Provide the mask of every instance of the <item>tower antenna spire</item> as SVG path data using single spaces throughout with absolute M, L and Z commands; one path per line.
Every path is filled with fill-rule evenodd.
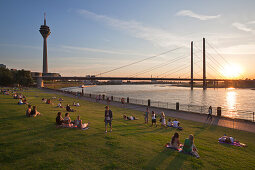
M 44 25 L 46 25 L 46 13 L 44 11 Z

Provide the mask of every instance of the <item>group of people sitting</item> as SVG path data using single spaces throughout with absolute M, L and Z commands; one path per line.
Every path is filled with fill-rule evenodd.
M 173 119 L 175 120 L 173 121 L 172 122 L 170 117 L 166 123 L 166 117 L 164 112 L 161 112 L 160 117 L 161 126 L 164 127 L 173 127 L 178 129 L 181 130 L 184 128 L 180 127 L 180 123 L 177 119 Z M 152 122 L 151 126 L 155 125 L 157 128 L 157 116 L 155 112 L 153 111 L 152 110 L 151 115 Z M 147 107 L 145 114 L 145 123 L 149 123 L 148 122 L 149 109 Z
M 80 129 L 84 129 L 88 127 L 88 123 L 82 123 L 82 119 L 81 121 L 80 116 L 77 116 L 77 119 L 75 121 L 71 121 L 70 114 L 68 113 L 66 113 L 64 118 L 62 117 L 62 113 L 60 112 L 58 112 L 56 119 L 56 123 L 58 126 L 67 127 L 76 127 Z
M 196 158 L 200 158 L 199 157 L 198 151 L 194 143 L 194 137 L 191 133 L 188 138 L 186 138 L 183 145 L 180 143 L 179 134 L 176 132 L 175 132 L 171 139 L 170 143 L 167 143 L 166 147 L 167 146 L 169 148 L 175 149 L 179 151 L 183 151 L 182 152 L 190 154 L 196 157 Z
M 35 116 L 40 115 L 40 112 L 38 112 L 36 106 L 33 106 L 33 109 L 31 105 L 28 105 L 28 109 L 26 111 L 26 116 L 29 117 L 37 117 Z
M 124 113 L 123 118 L 125 120 L 139 120 L 137 118 L 132 115 L 130 116 L 126 116 Z

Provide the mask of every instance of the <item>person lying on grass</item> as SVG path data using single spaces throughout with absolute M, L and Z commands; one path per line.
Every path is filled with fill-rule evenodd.
M 26 116 L 29 117 L 30 117 L 32 109 L 32 106 L 30 105 L 28 105 L 28 109 L 26 111 Z
M 200 158 L 199 157 L 198 151 L 194 143 L 194 136 L 191 134 L 190 133 L 189 138 L 186 138 L 184 142 L 183 150 L 181 150 L 185 153 L 191 154 L 192 155 L 196 157 L 196 158 Z
M 132 116 L 129 116 L 123 115 L 124 120 L 138 120 L 138 119 L 131 115 Z
M 61 115 L 63 113 L 59 112 L 58 113 L 56 119 L 56 124 L 59 125 L 63 125 L 61 124 L 65 121 L 64 120 Z
M 74 125 L 78 127 L 77 128 L 83 129 L 87 127 L 88 127 L 88 123 L 82 123 L 82 120 L 81 120 L 79 115 L 78 115 L 76 120 L 74 121 Z
M 171 139 L 171 142 L 166 144 L 170 146 L 170 148 L 171 148 L 175 149 L 179 151 L 180 149 L 180 144 L 181 146 L 179 139 L 179 134 L 176 132 L 175 132 Z
M 69 105 L 70 104 L 67 104 L 66 109 L 66 111 L 70 112 L 74 112 L 76 110 L 72 109 L 71 108 Z
M 33 110 L 32 108 L 30 115 L 32 117 L 36 117 L 37 115 L 41 115 L 40 114 L 37 110 L 36 106 L 33 106 Z

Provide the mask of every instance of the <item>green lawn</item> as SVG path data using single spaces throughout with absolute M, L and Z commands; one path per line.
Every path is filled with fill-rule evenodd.
M 255 169 L 255 134 L 221 127 L 211 126 L 204 126 L 203 124 L 190 121 L 181 120 L 184 131 L 179 131 L 181 142 L 190 134 L 195 134 L 195 143 L 199 151 L 200 159 L 172 150 L 163 148 L 164 144 L 168 142 L 176 130 L 172 128 L 165 129 L 160 127 L 154 128 L 144 125 L 142 113 L 137 111 L 133 111 L 115 107 L 111 107 L 114 116 L 113 125 L 113 132 L 104 134 L 104 105 L 84 101 L 80 101 L 81 107 L 79 107 L 75 113 L 70 113 L 73 121 L 79 114 L 84 122 L 91 122 L 90 129 L 84 131 L 76 129 L 60 128 L 56 128 L 55 123 L 55 118 L 58 111 L 60 111 L 64 114 L 65 110 L 56 107 L 57 101 L 55 100 L 53 105 L 48 105 L 41 102 L 42 97 L 48 98 L 53 96 L 60 97 L 53 94 L 48 94 L 36 89 L 31 89 L 23 93 L 27 96 L 28 101 L 37 106 L 42 115 L 35 118 L 29 118 L 25 117 L 25 111 L 27 106 L 17 105 L 17 101 L 10 96 L 0 94 L 0 161 L 1 169 Z M 225 133 L 233 136 L 249 146 L 245 148 L 241 148 L 222 144 L 218 144 L 217 139 Z M 132 114 L 138 117 L 141 120 L 133 121 L 126 121 L 121 118 L 123 113 Z M 75 99 L 63 96 L 64 100 L 63 104 L 71 104 Z

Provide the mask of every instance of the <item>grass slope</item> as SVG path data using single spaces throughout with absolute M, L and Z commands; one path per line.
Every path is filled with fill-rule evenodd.
M 79 114 L 84 121 L 91 123 L 89 130 L 82 131 L 77 129 L 60 128 L 56 128 L 55 123 L 55 118 L 58 111 L 62 111 L 62 115 L 66 111 L 55 106 L 59 103 L 55 100 L 53 105 L 48 105 L 41 102 L 42 97 L 49 98 L 56 95 L 52 94 L 48 94 L 36 89 L 31 89 L 23 93 L 27 96 L 28 101 L 37 106 L 42 115 L 35 118 L 26 118 L 25 115 L 26 106 L 17 105 L 17 100 L 11 98 L 11 96 L 0 95 L 0 159 L 1 169 L 253 169 L 255 157 L 255 134 L 221 127 L 211 126 L 204 126 L 203 124 L 184 120 L 180 120 L 185 130 L 179 131 L 181 142 L 191 133 L 195 135 L 195 143 L 199 151 L 200 159 L 162 147 L 168 142 L 176 130 L 172 128 L 165 129 L 160 127 L 155 128 L 143 124 L 143 117 L 141 112 L 128 110 L 121 108 L 111 107 L 114 116 L 113 125 L 113 132 L 104 134 L 104 106 L 100 104 L 84 101 L 80 101 L 81 107 L 77 108 L 77 112 L 70 114 L 73 121 Z M 217 139 L 225 133 L 234 137 L 249 145 L 245 148 L 241 148 L 222 144 L 218 144 Z M 121 118 L 123 113 L 131 113 L 141 119 L 136 121 L 126 121 Z M 63 104 L 72 103 L 75 99 L 61 96 L 64 100 Z

